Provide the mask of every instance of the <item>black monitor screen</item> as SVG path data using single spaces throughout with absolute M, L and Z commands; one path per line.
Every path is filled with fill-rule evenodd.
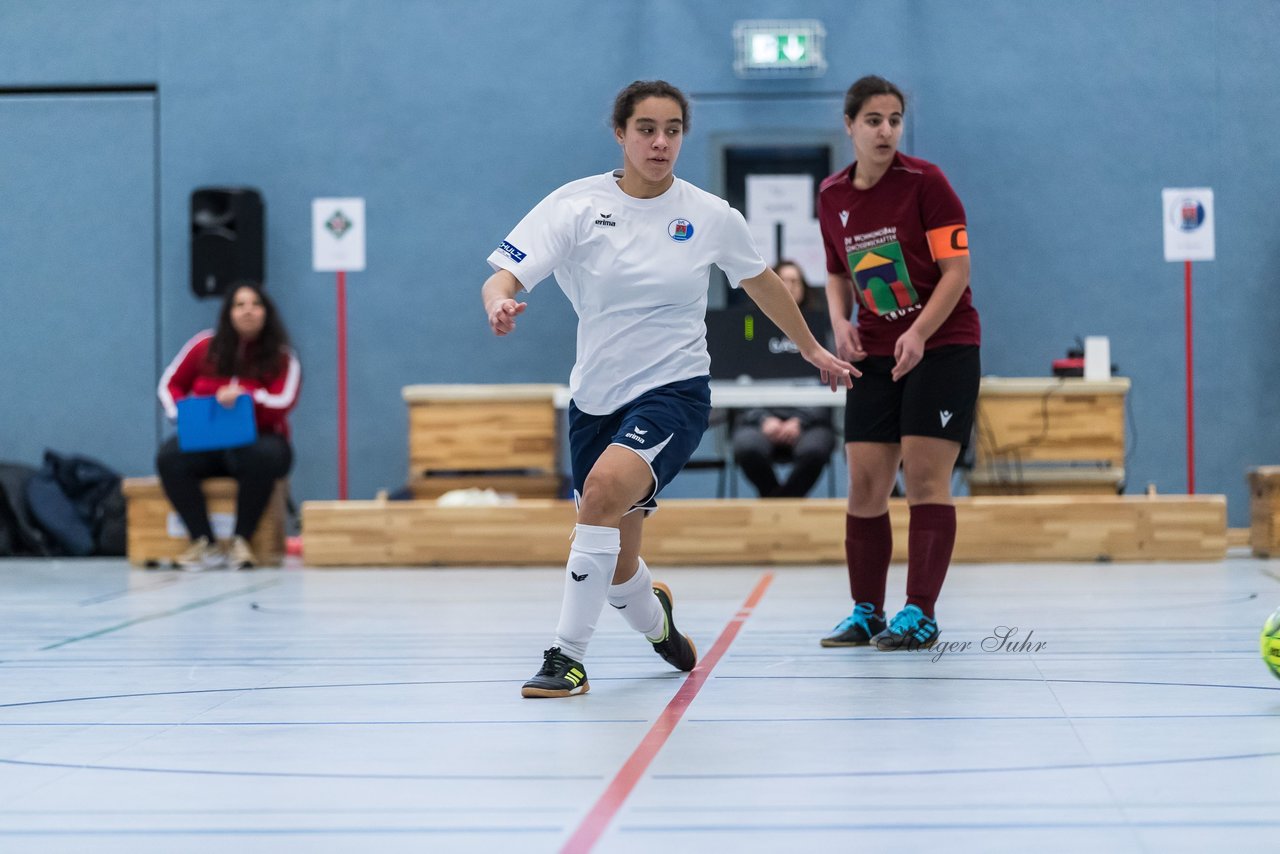
M 795 344 L 758 308 L 737 307 L 708 311 L 706 317 L 707 339 L 711 362 L 711 378 L 718 380 L 733 380 L 745 376 L 755 380 L 772 379 L 818 379 L 818 370 L 804 360 Z M 805 311 L 803 316 L 819 341 L 826 342 L 830 337 L 829 323 L 826 313 Z

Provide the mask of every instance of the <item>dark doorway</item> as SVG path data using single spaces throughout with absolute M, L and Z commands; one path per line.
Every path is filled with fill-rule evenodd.
M 787 175 L 792 174 L 809 175 L 813 177 L 815 193 L 814 202 L 816 215 L 816 189 L 831 172 L 832 152 L 829 145 L 756 145 L 752 146 L 728 146 L 724 148 L 723 160 L 725 197 L 731 206 L 740 211 L 746 211 L 746 181 L 748 175 Z M 721 272 L 718 279 L 727 293 L 726 305 L 738 305 L 749 299 L 741 290 L 729 287 L 726 279 Z M 780 259 L 773 257 L 764 259 L 772 267 Z

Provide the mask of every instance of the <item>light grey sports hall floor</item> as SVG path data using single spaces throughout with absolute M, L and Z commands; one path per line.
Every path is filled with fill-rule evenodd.
M 0 852 L 515 851 L 762 851 L 1214 851 L 1264 848 L 1280 834 L 1280 683 L 1263 668 L 1257 649 L 1258 628 L 1280 601 L 1280 563 L 1237 557 L 1209 565 L 1010 565 L 953 567 L 939 615 L 945 640 L 970 647 L 934 655 L 821 649 L 816 641 L 848 608 L 842 568 L 756 568 L 659 570 L 675 591 L 678 624 L 695 638 L 707 664 L 688 684 L 607 611 L 587 663 L 592 692 L 569 700 L 521 700 L 518 686 L 536 669 L 558 609 L 562 570 L 287 570 L 198 574 L 129 570 L 122 561 L 0 561 Z M 981 647 L 999 626 L 1016 627 L 1039 651 L 987 651 Z M 890 578 L 891 607 L 900 604 L 904 572 L 897 566 Z

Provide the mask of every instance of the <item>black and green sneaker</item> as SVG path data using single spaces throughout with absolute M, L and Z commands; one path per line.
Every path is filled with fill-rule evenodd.
M 697 663 L 697 650 L 691 639 L 681 633 L 675 628 L 672 614 L 673 606 L 673 599 L 670 589 L 664 583 L 656 582 L 653 586 L 653 591 L 661 605 L 664 613 L 665 635 L 660 641 L 650 641 L 659 655 L 676 669 L 687 672 L 693 670 Z
M 587 693 L 589 686 L 583 664 L 564 655 L 559 646 L 554 646 L 544 651 L 544 662 L 537 674 L 523 685 L 521 693 L 524 698 L 555 698 Z

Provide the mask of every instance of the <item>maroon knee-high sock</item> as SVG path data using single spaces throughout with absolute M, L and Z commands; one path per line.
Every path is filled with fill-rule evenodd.
M 870 602 L 878 615 L 883 612 L 887 574 L 892 556 L 892 529 L 888 512 L 880 516 L 867 518 L 847 515 L 845 544 L 851 595 L 855 603 Z
M 907 605 L 917 605 L 928 617 L 934 617 L 934 609 L 950 563 L 956 535 L 956 515 L 954 506 L 941 504 L 921 504 L 910 507 L 908 554 Z

